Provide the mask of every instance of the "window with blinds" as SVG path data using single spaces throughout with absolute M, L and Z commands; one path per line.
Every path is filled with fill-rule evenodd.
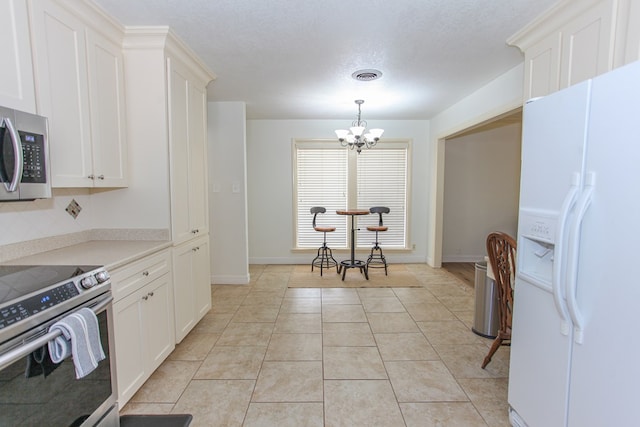
M 408 224 L 409 164 L 410 146 L 408 142 L 380 142 L 374 148 L 362 151 L 359 155 L 354 151 L 341 147 L 334 141 L 309 141 L 295 140 L 294 145 L 294 197 L 295 225 L 295 244 L 297 248 L 317 248 L 321 243 L 322 235 L 312 229 L 312 216 L 309 211 L 312 206 L 325 206 L 327 213 L 318 215 L 318 224 L 323 225 L 331 225 L 336 227 L 336 232 L 327 233 L 327 245 L 335 249 L 349 247 L 351 216 L 337 216 L 334 211 L 351 207 L 367 209 L 373 206 L 385 206 L 390 208 L 390 214 L 383 214 L 384 225 L 389 227 L 388 231 L 380 234 L 379 241 L 387 248 L 408 248 L 407 222 Z M 361 248 L 369 248 L 375 237 L 374 233 L 366 230 L 366 226 L 378 223 L 378 214 L 357 217 L 359 231 L 356 235 L 356 247 Z
M 358 207 L 384 206 L 390 208 L 390 213 L 382 215 L 384 225 L 388 227 L 387 231 L 379 234 L 379 242 L 386 248 L 406 248 L 406 230 L 407 170 L 407 148 L 388 148 L 376 146 L 372 149 L 364 151 L 356 156 L 357 172 L 357 178 L 356 182 Z M 369 247 L 375 240 L 375 233 L 366 231 L 367 225 L 378 225 L 379 217 L 378 213 L 358 218 L 360 231 L 357 235 L 357 247 Z
M 348 159 L 347 150 L 336 144 L 331 144 L 314 141 L 309 142 L 299 142 L 295 144 L 294 180 L 296 224 L 296 248 L 316 248 L 320 246 L 319 242 L 322 235 L 314 230 L 312 226 L 313 216 L 310 212 L 311 207 L 320 206 L 327 208 L 326 214 L 318 214 L 317 224 L 328 226 L 336 226 L 336 232 L 327 233 L 327 243 L 329 247 L 338 248 L 347 246 L 347 235 L 343 217 L 337 217 L 334 211 L 347 208 Z

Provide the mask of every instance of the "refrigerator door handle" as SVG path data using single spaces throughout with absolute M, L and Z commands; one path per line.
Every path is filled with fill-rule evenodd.
M 558 226 L 556 230 L 554 257 L 552 276 L 552 289 L 554 302 L 561 321 L 560 326 L 560 331 L 564 336 L 568 335 L 570 330 L 568 309 L 565 304 L 561 289 L 561 285 L 565 270 L 565 230 L 568 220 L 570 212 L 575 203 L 579 190 L 580 176 L 577 172 L 572 175 L 572 183 L 561 207 L 558 220 Z
M 580 242 L 583 218 L 590 205 L 595 184 L 595 174 L 591 172 L 586 175 L 585 183 L 585 187 L 580 197 L 576 203 L 576 216 L 571 228 L 569 247 L 570 258 L 568 262 L 566 289 L 567 304 L 574 326 L 574 341 L 579 344 L 583 343 L 584 318 L 578 306 L 576 297 L 577 287 L 577 276 L 580 247 Z

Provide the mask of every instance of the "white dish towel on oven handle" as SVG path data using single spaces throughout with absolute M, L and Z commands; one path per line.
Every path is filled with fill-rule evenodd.
M 62 334 L 49 342 L 48 347 L 51 360 L 55 363 L 59 363 L 71 355 L 73 359 L 77 379 L 83 378 L 97 368 L 99 361 L 106 359 L 100 340 L 100 335 L 97 317 L 91 309 L 85 307 L 69 315 L 52 325 L 48 331 L 60 330 Z

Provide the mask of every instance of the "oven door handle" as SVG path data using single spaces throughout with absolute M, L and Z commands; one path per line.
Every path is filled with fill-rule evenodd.
M 25 343 L 19 347 L 15 348 L 0 356 L 0 371 L 4 369 L 32 352 L 45 345 L 50 341 L 56 338 L 63 333 L 59 330 L 55 330 L 44 335 L 32 341 Z M 110 296 L 95 306 L 90 308 L 97 314 L 105 307 L 112 303 L 114 297 Z

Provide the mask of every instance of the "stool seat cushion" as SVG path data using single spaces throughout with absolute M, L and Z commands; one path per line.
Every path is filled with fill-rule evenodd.
M 367 229 L 369 231 L 379 231 L 377 232 L 387 231 L 389 227 L 385 226 L 368 226 Z
M 314 227 L 314 230 L 320 232 L 334 232 L 336 229 L 336 227 L 329 227 L 318 226 Z

